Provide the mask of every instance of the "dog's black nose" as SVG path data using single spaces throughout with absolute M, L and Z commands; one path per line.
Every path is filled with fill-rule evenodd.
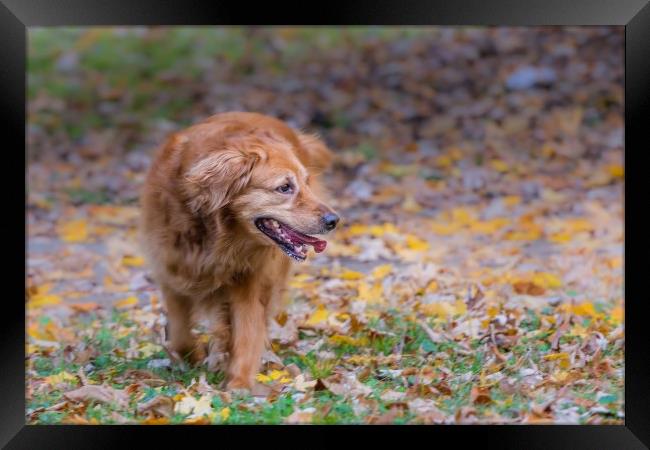
M 326 213 L 323 217 L 322 219 L 326 229 L 329 231 L 334 229 L 338 223 L 340 219 L 339 216 L 333 213 Z

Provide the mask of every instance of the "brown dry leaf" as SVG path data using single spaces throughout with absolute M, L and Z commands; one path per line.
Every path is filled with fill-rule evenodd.
M 100 308 L 100 305 L 94 302 L 87 302 L 85 303 L 80 303 L 70 304 L 69 307 L 75 311 L 84 313 L 92 311 L 97 309 Z
M 294 382 L 294 388 L 301 392 L 305 392 L 310 389 L 322 390 L 324 389 L 316 389 L 317 384 L 320 380 L 305 381 L 305 376 L 301 373 L 295 377 Z M 322 388 L 325 385 L 321 382 Z
M 490 395 L 489 388 L 475 386 L 471 388 L 470 398 L 471 402 L 477 404 L 488 404 L 492 402 L 491 396 Z
M 301 370 L 296 364 L 292 363 L 291 363 L 284 368 L 288 371 L 292 378 L 295 378 L 301 374 Z
M 447 382 L 443 381 L 440 382 L 434 385 L 434 386 L 438 391 L 444 395 L 452 395 L 452 391 Z
M 129 369 L 123 374 L 122 379 L 126 380 L 130 379 L 132 380 L 136 380 L 149 386 L 156 387 L 161 386 L 166 384 L 165 380 L 161 379 L 151 372 L 146 370 L 138 369 Z
M 513 287 L 516 293 L 525 295 L 538 296 L 542 295 L 546 292 L 544 288 L 532 282 L 528 281 L 518 281 L 513 284 Z
M 68 416 L 62 420 L 62 424 L 81 425 L 96 425 L 98 424 L 97 420 L 93 418 L 93 419 L 89 420 L 82 416 L 78 414 L 74 414 L 69 416 Z
M 95 401 L 108 404 L 115 404 L 123 408 L 127 406 L 129 399 L 127 394 L 121 390 L 115 389 L 109 386 L 99 385 L 87 385 L 78 389 L 64 393 L 64 397 L 70 401 L 79 402 Z
M 408 389 L 407 393 L 409 397 L 426 398 L 438 397 L 441 393 L 435 387 L 424 384 L 415 384 Z
M 433 423 L 442 423 L 446 419 L 446 415 L 438 408 L 433 400 L 428 400 L 420 398 L 417 398 L 408 402 L 408 407 L 411 412 L 419 416 L 419 419 L 423 422 L 428 424 Z
M 285 423 L 292 424 L 300 424 L 311 423 L 312 421 L 315 410 L 314 408 L 308 408 L 304 410 L 297 410 L 295 411 L 285 419 Z
M 467 424 L 476 423 L 478 420 L 476 416 L 477 412 L 475 408 L 473 407 L 464 406 L 457 410 L 455 414 L 455 422 L 461 424 Z
M 368 424 L 381 425 L 389 425 L 394 423 L 395 419 L 403 416 L 405 414 L 401 408 L 393 408 L 385 413 L 379 416 L 369 416 L 367 420 Z
M 348 397 L 355 397 L 359 395 L 364 396 L 370 395 L 373 392 L 371 388 L 358 381 L 354 374 L 354 373 L 336 373 L 324 379 L 319 379 L 325 388 L 329 390 L 336 395 L 340 395 Z M 317 383 L 315 388 L 318 387 L 318 383 Z
M 291 344 L 298 340 L 299 334 L 298 328 L 294 320 L 287 320 L 283 326 L 280 326 L 275 320 L 271 320 L 269 327 L 269 339 L 279 342 L 280 344 L 287 345 Z
M 144 414 L 149 412 L 153 414 L 157 417 L 164 417 L 169 418 L 173 414 L 174 406 L 174 401 L 170 397 L 159 395 L 146 402 L 141 404 L 137 406 L 137 410 L 139 414 Z

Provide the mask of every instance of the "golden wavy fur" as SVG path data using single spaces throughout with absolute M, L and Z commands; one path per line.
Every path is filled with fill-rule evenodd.
M 198 124 L 171 136 L 156 155 L 147 177 L 141 197 L 143 248 L 154 277 L 161 289 L 167 311 L 169 349 L 195 362 L 203 362 L 206 356 L 205 349 L 194 340 L 191 329 L 197 314 L 211 319 L 213 336 L 208 361 L 227 361 L 227 389 L 252 388 L 265 345 L 267 320 L 278 312 L 292 260 L 301 258 L 308 244 L 323 250 L 324 244 L 308 234 L 322 234 L 337 225 L 338 217 L 321 199 L 322 194 L 317 177 L 331 163 L 332 155 L 320 139 L 294 130 L 275 118 L 253 113 L 234 112 L 215 115 Z

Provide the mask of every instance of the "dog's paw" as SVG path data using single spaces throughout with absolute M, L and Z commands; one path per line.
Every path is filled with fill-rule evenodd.
M 171 359 L 185 368 L 186 363 L 196 366 L 202 365 L 206 362 L 207 352 L 204 344 L 198 343 L 192 348 L 174 348 L 170 343 L 164 343 L 163 347 L 169 355 Z

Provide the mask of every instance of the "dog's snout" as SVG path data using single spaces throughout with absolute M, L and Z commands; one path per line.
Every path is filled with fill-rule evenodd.
M 334 229 L 338 223 L 340 219 L 338 215 L 330 212 L 325 214 L 322 218 L 322 220 L 326 229 L 326 230 L 330 231 Z

